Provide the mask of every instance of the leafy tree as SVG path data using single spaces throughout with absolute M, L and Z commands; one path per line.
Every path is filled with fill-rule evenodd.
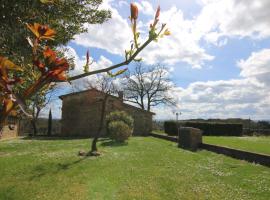
M 166 69 L 162 66 L 158 65 L 148 68 L 144 67 L 141 63 L 138 63 L 134 71 L 126 74 L 125 81 L 123 84 L 124 86 L 125 100 L 136 104 L 144 110 L 150 111 L 152 107 L 162 104 L 169 104 L 174 105 L 175 103 L 174 98 L 168 94 L 173 89 L 173 85 L 169 78 L 167 77 L 167 73 Z
M 158 7 L 153 23 L 150 26 L 148 39 L 141 44 L 138 42 L 140 33 L 137 31 L 136 27 L 138 15 L 138 9 L 135 4 L 131 3 L 131 16 L 130 16 L 133 34 L 134 38 L 130 48 L 131 49 L 125 51 L 125 60 L 117 64 L 101 69 L 91 71 L 87 70 L 84 73 L 70 77 L 67 77 L 67 72 L 71 69 L 67 59 L 59 57 L 59 54 L 47 45 L 56 38 L 56 32 L 47 25 L 43 25 L 38 23 L 30 24 L 26 24 L 29 30 L 33 33 L 34 37 L 29 38 L 28 41 L 32 48 L 31 59 L 32 57 L 32 67 L 36 69 L 39 73 L 35 80 L 30 85 L 24 89 L 16 90 L 16 86 L 28 77 L 26 76 L 18 76 L 18 71 L 23 71 L 21 67 L 15 64 L 7 58 L 0 56 L 0 125 L 0 134 L 5 123 L 7 116 L 19 106 L 23 111 L 25 108 L 25 101 L 29 99 L 45 86 L 55 82 L 73 81 L 88 76 L 105 72 L 112 78 L 125 72 L 128 69 L 122 69 L 114 73 L 111 71 L 125 65 L 127 65 L 134 60 L 136 60 L 137 55 L 148 45 L 153 41 L 155 41 L 164 36 L 170 34 L 169 30 L 165 28 L 167 24 L 162 24 L 159 28 L 157 25 L 159 21 L 160 7 Z M 87 54 L 87 61 L 85 69 L 90 69 L 89 68 L 89 54 Z M 50 2 L 58 2 L 60 1 L 48 0 L 41 0 L 46 3 Z
M 0 48 L 1 46 L 0 54 L 7 57 L 17 63 L 30 63 L 31 57 L 28 56 L 32 53 L 26 39 L 29 36 L 29 32 L 26 28 L 26 23 L 31 24 L 35 23 L 44 24 L 49 24 L 51 28 L 55 30 L 57 34 L 53 40 L 44 42 L 52 47 L 62 45 L 64 45 L 72 39 L 73 39 L 74 35 L 87 31 L 84 25 L 85 23 L 94 24 L 101 23 L 110 18 L 110 11 L 99 9 L 99 6 L 102 2 L 102 0 L 49 0 L 25 0 L 21 1 L 15 0 L 10 0 L 6 1 L 2 1 L 0 8 Z
M 0 55 L 8 58 L 21 67 L 22 70 L 13 72 L 16 76 L 24 77 L 22 81 L 13 88 L 13 91 L 17 93 L 21 96 L 20 92 L 25 90 L 40 78 L 40 72 L 37 68 L 32 66 L 32 61 L 33 59 L 31 55 L 33 49 L 29 48 L 29 44 L 34 43 L 31 39 L 30 31 L 26 27 L 35 22 L 42 24 L 50 24 L 51 30 L 55 30 L 56 33 L 53 39 L 39 41 L 41 45 L 48 45 L 55 50 L 57 46 L 64 45 L 74 37 L 74 35 L 87 31 L 84 25 L 86 23 L 93 24 L 102 23 L 110 18 L 110 11 L 99 9 L 99 6 L 102 2 L 102 0 L 82 0 L 78 1 L 70 0 L 26 0 L 22 1 L 12 0 L 1 2 L 0 11 L 0 48 Z M 27 116 L 29 112 L 32 116 L 31 121 L 34 130 L 34 134 L 36 134 L 36 120 L 40 112 L 41 108 L 45 106 L 48 102 L 45 95 L 48 91 L 48 87 L 41 87 L 39 92 L 31 98 L 28 99 L 25 103 L 30 106 L 30 110 L 27 110 Z M 57 56 L 62 57 L 64 52 L 57 51 Z M 72 60 L 69 60 L 69 68 L 71 69 L 73 64 Z

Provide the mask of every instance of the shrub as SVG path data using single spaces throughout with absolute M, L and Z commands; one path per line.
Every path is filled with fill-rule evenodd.
M 108 128 L 111 138 L 119 142 L 123 142 L 127 140 L 131 135 L 132 134 L 132 130 L 125 122 L 121 121 L 112 121 L 108 124 Z
M 107 131 L 112 139 L 120 142 L 124 142 L 126 140 L 131 136 L 133 131 L 133 127 L 134 121 L 132 117 L 125 112 L 123 111 L 115 111 L 113 112 L 112 112 L 106 117 Z
M 178 130 L 177 123 L 174 121 L 165 121 L 164 124 L 164 129 L 165 133 L 167 133 L 169 135 L 173 136 L 177 136 L 178 134 Z
M 107 115 L 106 119 L 107 125 L 111 122 L 114 121 L 122 121 L 128 125 L 129 127 L 129 128 L 133 129 L 133 127 L 134 121 L 132 117 L 125 112 L 123 111 L 114 111 Z
M 243 126 L 242 124 L 232 123 L 207 123 L 191 122 L 187 122 L 186 121 L 185 126 L 197 128 L 201 129 L 203 131 L 203 135 L 216 136 L 241 136 L 243 131 Z
M 218 136 L 241 136 L 243 131 L 243 126 L 242 124 L 232 123 L 219 123 L 191 122 L 186 122 L 182 124 L 181 125 L 181 126 L 197 128 L 202 130 L 203 131 L 203 135 Z M 164 124 L 165 133 L 166 133 L 169 135 L 176 135 L 178 134 L 177 127 L 177 123 L 174 121 L 165 121 Z

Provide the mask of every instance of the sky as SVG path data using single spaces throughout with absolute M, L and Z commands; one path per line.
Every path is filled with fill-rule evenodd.
M 175 119 L 175 112 L 182 112 L 181 119 L 200 118 L 249 118 L 257 120 L 270 119 L 270 0 L 153 0 L 139 0 L 135 2 L 139 9 L 138 29 L 141 33 L 141 41 L 147 39 L 149 25 L 153 19 L 157 5 L 161 6 L 160 23 L 166 23 L 171 32 L 171 36 L 162 38 L 156 43 L 152 43 L 141 52 L 139 57 L 143 58 L 143 65 L 148 66 L 156 64 L 162 64 L 168 68 L 170 78 L 174 84 L 174 88 L 171 94 L 177 101 L 177 106 L 161 106 L 152 109 L 156 114 L 154 119 Z M 124 50 L 129 48 L 132 37 L 129 21 L 130 9 L 129 5 L 133 1 L 109 0 L 104 0 L 101 8 L 112 10 L 112 18 L 103 24 L 95 25 L 85 24 L 89 32 L 78 35 L 67 45 L 68 51 L 67 55 L 75 58 L 75 69 L 72 74 L 82 73 L 86 52 L 89 48 L 92 61 L 91 70 L 103 68 L 124 60 Z M 43 116 L 46 116 L 49 108 L 53 109 L 54 118 L 61 118 L 61 101 L 57 97 L 43 112 Z M 81 85 L 85 79 L 72 83 L 68 88 L 58 90 L 57 95 L 60 95 L 71 92 L 74 86 Z M 130 63 L 129 69 L 134 68 L 134 63 Z

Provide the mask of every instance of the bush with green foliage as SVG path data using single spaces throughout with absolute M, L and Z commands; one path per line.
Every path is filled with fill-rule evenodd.
M 108 128 L 108 129 L 110 133 L 110 137 L 114 140 L 119 142 L 123 142 L 127 140 L 132 134 L 132 130 L 127 124 L 122 121 L 113 121 L 109 123 Z
M 203 131 L 203 135 L 216 136 L 242 136 L 243 129 L 243 125 L 242 124 L 234 123 L 212 123 L 198 122 L 186 121 L 188 122 L 181 123 L 181 126 L 197 128 L 202 130 Z M 177 123 L 174 121 L 165 121 L 164 123 L 164 127 L 165 133 L 167 133 L 169 135 L 176 135 L 178 134 L 177 127 Z
M 123 111 L 116 111 L 112 112 L 106 117 L 107 131 L 112 139 L 117 141 L 122 142 L 126 141 L 132 134 L 133 130 L 134 122 L 133 118 L 125 112 Z
M 177 136 L 178 134 L 178 129 L 176 121 L 165 121 L 164 124 L 164 129 L 165 133 L 167 133 L 169 135 L 173 136 Z
M 125 112 L 123 111 L 114 111 L 107 115 L 106 119 L 107 123 L 108 124 L 113 121 L 122 121 L 128 125 L 131 129 L 133 129 L 133 125 L 134 121 L 132 117 Z

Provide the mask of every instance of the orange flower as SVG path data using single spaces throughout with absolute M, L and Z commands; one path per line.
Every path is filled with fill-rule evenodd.
M 19 71 L 23 71 L 21 67 L 18 66 L 9 60 L 5 57 L 1 57 L 0 55 L 0 79 L 6 80 L 7 82 L 8 78 L 8 70 Z
M 12 86 L 16 84 L 17 83 L 21 82 L 22 80 L 14 76 L 13 77 L 15 78 L 11 79 L 10 78 L 8 73 L 10 70 L 17 71 L 22 71 L 22 68 L 16 65 L 12 62 L 6 58 L 0 56 L 0 85 L 1 91 L 3 91 L 7 93 L 10 93 L 12 90 Z
M 130 5 L 131 15 L 131 19 L 136 20 L 137 20 L 138 16 L 138 6 L 137 8 L 136 4 L 132 3 Z
M 69 65 L 66 59 L 64 58 L 60 58 L 62 59 L 57 58 L 54 63 L 54 67 L 53 67 L 49 70 L 48 75 L 53 81 L 58 81 L 56 80 L 62 81 L 66 81 L 67 79 L 66 72 L 69 68 Z
M 13 106 L 13 104 L 14 104 L 12 100 L 8 98 L 5 98 L 3 101 L 3 113 L 0 114 L 6 115 L 9 111 L 10 111 Z
M 45 59 L 47 59 L 49 64 L 50 64 L 56 60 L 56 54 L 53 50 L 48 47 L 47 46 L 43 52 L 43 55 Z
M 12 108 L 14 104 L 14 103 L 11 99 L 9 95 L 5 94 L 6 95 L 0 96 L 0 111 L 1 115 L 5 115 L 9 113 Z
M 45 68 L 45 64 L 41 62 L 39 61 L 41 60 L 34 60 L 33 63 L 36 67 L 38 67 L 39 70 L 43 73 L 44 73 L 46 69 Z
M 34 25 L 27 24 L 27 26 L 33 33 L 37 38 L 41 40 L 42 39 L 53 40 L 56 33 L 53 29 L 51 29 L 46 25 L 41 25 L 37 23 L 34 23 Z

